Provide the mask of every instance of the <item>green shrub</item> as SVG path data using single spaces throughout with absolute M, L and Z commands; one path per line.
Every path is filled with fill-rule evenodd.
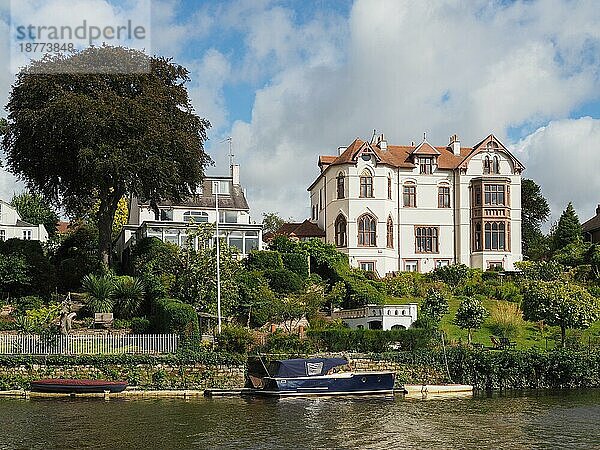
M 127 329 L 131 328 L 131 320 L 125 319 L 118 319 L 118 318 L 113 320 L 113 328 L 116 329 Z
M 86 292 L 86 309 L 91 313 L 107 313 L 112 311 L 114 303 L 112 298 L 114 287 L 114 281 L 112 276 L 108 275 L 97 276 L 92 274 L 84 276 L 82 283 L 83 287 Z
M 523 297 L 521 294 L 520 288 L 513 282 L 505 282 L 496 288 L 495 298 L 499 300 L 512 302 L 516 303 L 520 303 Z
M 111 296 L 114 303 L 114 312 L 116 317 L 127 319 L 135 316 L 140 310 L 144 300 L 145 290 L 144 283 L 140 279 L 127 276 L 123 276 L 114 278 L 114 286 Z
M 237 354 L 246 354 L 251 348 L 254 342 L 253 336 L 249 330 L 243 327 L 230 325 L 222 327 L 221 333 L 216 336 L 216 342 L 218 350 L 220 351 Z
M 455 287 L 459 285 L 467 280 L 469 276 L 469 267 L 463 264 L 453 264 L 436 268 L 431 274 L 431 277 L 436 280 L 440 280 L 449 285 Z
M 22 257 L 25 259 L 27 268 L 27 275 L 29 279 L 26 289 L 15 295 L 22 295 L 24 294 L 37 295 L 47 298 L 55 291 L 56 285 L 56 272 L 54 267 L 45 253 L 39 241 L 16 239 L 10 239 L 0 243 L 0 253 L 9 257 Z
M 280 253 L 275 251 L 268 251 L 252 250 L 246 260 L 246 265 L 249 270 L 260 270 L 264 271 L 269 270 L 283 270 L 284 268 L 282 257 Z
M 148 237 L 143 239 L 136 243 L 132 250 L 129 258 L 125 265 L 127 273 L 146 279 L 149 276 L 154 276 L 160 281 L 166 291 L 170 292 L 178 275 L 182 272 L 183 266 L 180 247 L 174 244 L 162 241 L 155 237 Z
M 519 336 L 525 324 L 522 316 L 522 312 L 517 304 L 505 301 L 498 301 L 491 309 L 489 320 L 489 325 L 494 334 L 500 336 L 511 338 L 515 338 Z
M 98 241 L 98 230 L 94 227 L 82 225 L 69 232 L 57 249 L 53 258 L 53 262 L 57 269 L 57 275 L 58 289 L 63 292 L 80 289 L 83 277 L 87 274 L 97 272 L 100 266 L 100 263 L 97 257 Z
M 12 305 L 15 307 L 17 314 L 24 314 L 28 310 L 37 309 L 41 307 L 44 302 L 42 298 L 35 296 L 26 296 L 11 300 Z
M 135 317 L 131 319 L 131 328 L 133 334 L 145 334 L 149 332 L 151 328 L 151 324 L 150 320 L 145 317 Z
M 316 330 L 309 330 L 308 335 L 315 343 L 316 347 L 321 350 L 336 352 L 347 351 L 379 353 L 389 351 L 392 347 L 398 350 L 414 350 L 431 346 L 433 342 L 434 332 L 429 329 L 419 329 L 413 328 L 406 330 L 391 330 L 387 331 L 379 330 L 366 330 L 342 328 L 340 329 Z
M 161 333 L 177 333 L 188 339 L 195 339 L 199 337 L 199 326 L 197 313 L 192 306 L 181 302 L 179 300 L 166 298 L 158 300 L 155 304 L 155 316 L 154 327 L 156 332 Z
M 12 331 L 17 329 L 17 324 L 16 324 L 15 320 L 8 317 L 0 317 L 0 331 Z
M 284 268 L 291 271 L 295 273 L 303 278 L 307 278 L 309 274 L 308 255 L 300 253 L 282 253 L 281 256 L 283 263 Z
M 29 267 L 25 258 L 20 255 L 6 255 L 0 254 L 0 294 L 8 297 L 25 295 L 30 289 L 32 280 L 29 274 Z
M 284 294 L 298 292 L 302 290 L 304 286 L 303 279 L 295 273 L 289 270 L 283 269 L 277 270 L 268 270 L 264 271 L 264 275 L 268 282 L 271 289 L 276 292 Z
M 493 280 L 496 281 L 500 280 L 500 276 L 498 271 L 496 270 L 490 269 L 482 273 L 482 280 L 485 281 Z
M 384 278 L 383 281 L 386 291 L 388 295 L 400 298 L 409 296 L 414 297 L 419 297 L 424 296 L 427 290 L 426 287 L 426 275 L 416 272 L 401 272 L 394 276 Z
M 555 261 L 523 261 L 521 262 L 516 262 L 515 266 L 521 271 L 524 278 L 529 280 L 550 281 L 558 280 L 565 269 L 561 264 Z
M 301 339 L 297 334 L 275 333 L 268 336 L 264 350 L 264 352 L 303 355 L 314 353 L 315 349 L 314 342 L 310 339 Z

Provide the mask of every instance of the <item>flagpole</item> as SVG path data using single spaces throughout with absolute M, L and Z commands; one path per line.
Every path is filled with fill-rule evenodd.
M 221 297 L 220 274 L 220 247 L 219 224 L 219 212 L 218 205 L 219 183 L 215 182 L 213 185 L 215 196 L 216 218 L 216 264 L 217 286 L 217 304 L 218 326 L 218 332 L 220 335 L 222 326 L 221 311 Z

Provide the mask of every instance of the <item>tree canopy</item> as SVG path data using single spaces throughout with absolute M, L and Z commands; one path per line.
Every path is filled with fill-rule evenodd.
M 265 233 L 270 232 L 275 233 L 286 221 L 274 212 L 270 213 L 263 213 L 263 230 Z
M 203 147 L 209 122 L 195 114 L 185 84 L 190 79 L 188 70 L 163 57 L 150 57 L 139 51 L 120 47 L 92 47 L 75 54 L 46 56 L 41 60 L 32 62 L 17 74 L 8 103 L 8 129 L 3 138 L 9 170 L 54 204 L 62 206 L 68 215 L 79 218 L 98 201 L 99 253 L 105 263 L 109 261 L 113 219 L 120 201 L 126 193 L 145 199 L 152 205 L 161 200 L 178 201 L 192 193 L 204 176 L 204 167 L 211 162 Z
M 471 343 L 471 330 L 480 328 L 488 315 L 488 312 L 478 299 L 474 297 L 465 297 L 461 303 L 456 313 L 455 320 L 455 324 L 459 326 L 460 328 L 468 330 L 468 342 Z
M 560 281 L 546 282 L 538 281 L 530 284 L 525 291 L 522 304 L 525 320 L 538 321 L 542 320 L 550 326 L 560 326 L 563 347 L 565 344 L 565 333 L 567 328 L 587 328 L 600 317 L 600 302 L 588 292 L 585 288 L 575 284 Z
M 568 245 L 576 242 L 582 240 L 582 226 L 571 202 L 570 201 L 567 207 L 560 217 L 553 235 L 553 250 L 560 250 Z
M 523 253 L 531 259 L 538 259 L 545 252 L 545 238 L 541 230 L 541 225 L 548 220 L 550 209 L 547 201 L 542 194 L 540 186 L 530 179 L 523 179 L 521 187 L 522 227 L 522 231 Z

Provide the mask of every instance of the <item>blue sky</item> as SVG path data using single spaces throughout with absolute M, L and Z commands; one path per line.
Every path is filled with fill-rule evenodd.
M 217 164 L 209 173 L 227 173 L 227 145 L 219 142 L 232 135 L 234 149 L 255 221 L 266 211 L 301 220 L 309 215 L 307 188 L 319 172 L 315 162 L 319 154 L 333 154 L 338 146 L 348 144 L 356 137 L 369 138 L 373 129 L 384 132 L 393 145 L 418 141 L 425 131 L 432 144 L 445 145 L 449 136 L 458 133 L 464 146 L 473 145 L 492 131 L 527 165 L 526 175 L 540 183 L 556 217 L 571 200 L 584 220 L 591 216 L 600 200 L 600 178 L 595 167 L 600 167 L 600 23 L 600 9 L 596 0 L 492 1 L 357 0 L 283 1 L 255 0 L 208 1 L 151 0 L 151 52 L 170 57 L 190 69 L 192 80 L 188 87 L 198 114 L 212 121 L 207 149 Z M 65 13 L 64 21 L 75 16 L 115 20 L 138 14 L 131 12 L 142 7 L 144 0 L 45 0 L 44 7 Z M 0 101 L 5 105 L 13 75 L 0 67 Z M 0 179 L 0 196 L 5 197 L 20 187 L 5 173 Z M 0 35 L 7 32 L 8 0 L 0 0 Z M 7 40 L 0 39 L 0 59 L 8 54 Z

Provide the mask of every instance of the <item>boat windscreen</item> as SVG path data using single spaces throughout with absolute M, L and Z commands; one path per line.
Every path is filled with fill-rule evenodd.
M 347 360 L 343 358 L 310 358 L 308 359 L 297 359 L 281 360 L 277 361 L 271 366 L 273 370 L 269 370 L 271 376 L 287 378 L 325 375 L 334 367 L 342 366 L 348 364 Z

